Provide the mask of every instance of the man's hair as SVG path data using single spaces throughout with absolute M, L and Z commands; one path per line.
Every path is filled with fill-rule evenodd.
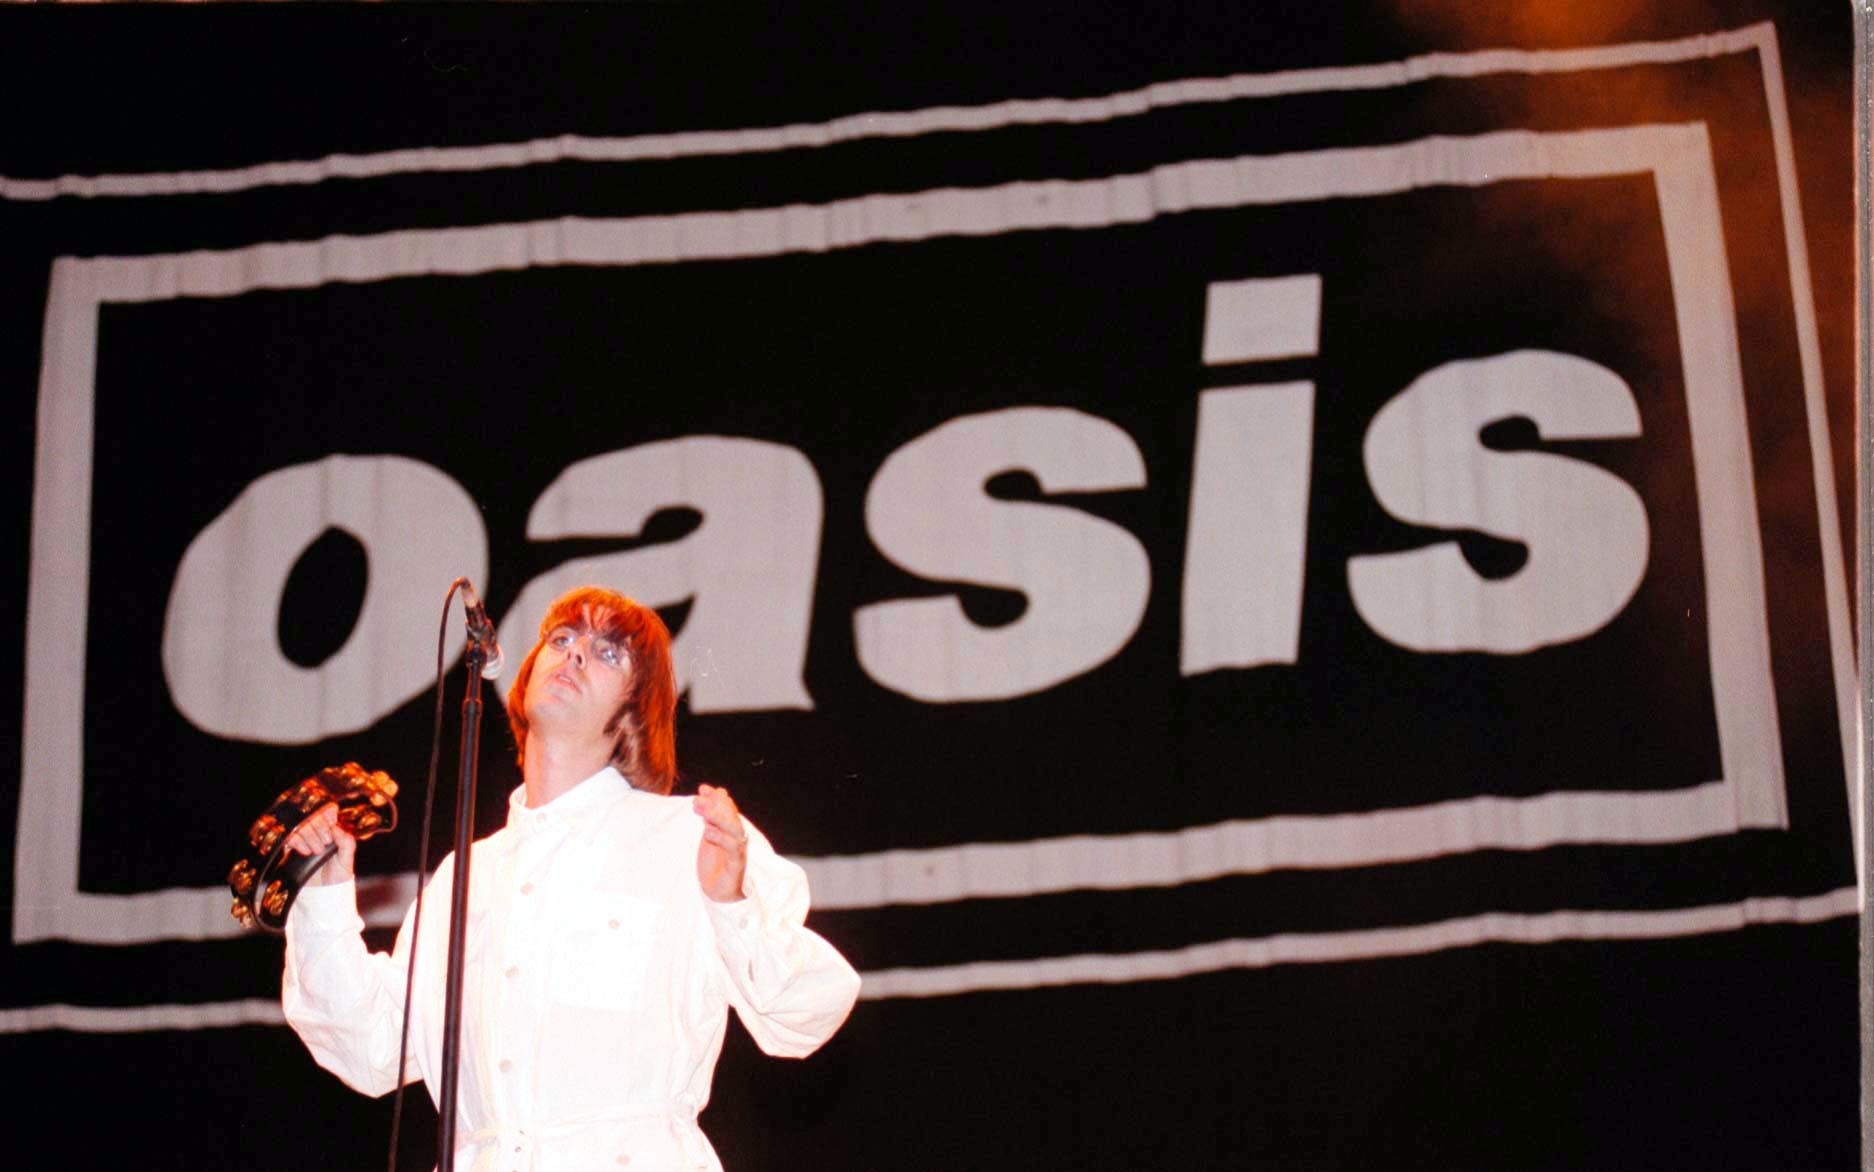
M 506 701 L 507 716 L 523 766 L 529 725 L 523 703 L 537 657 L 549 633 L 560 626 L 593 632 L 620 645 L 626 652 L 629 668 L 626 695 L 605 729 L 615 734 L 611 761 L 635 788 L 659 794 L 670 794 L 676 779 L 675 732 L 676 688 L 667 627 L 654 611 L 622 595 L 600 587 L 580 587 L 552 602 L 541 622 L 538 641 L 524 659 Z

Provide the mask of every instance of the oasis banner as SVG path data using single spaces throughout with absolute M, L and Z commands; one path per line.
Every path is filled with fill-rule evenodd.
M 398 778 L 404 827 L 360 852 L 369 934 L 384 946 L 425 864 L 418 851 L 442 624 L 447 747 L 455 744 L 463 629 L 442 599 L 459 574 L 486 598 L 514 665 L 558 592 L 599 582 L 658 607 L 676 634 L 682 787 L 720 783 L 812 881 L 815 926 L 863 972 L 862 1002 L 843 1034 L 804 1064 L 768 1061 L 735 1029 L 703 1122 L 730 1168 L 1852 1167 L 1856 1148 L 1854 671 L 1842 491 L 1849 462 L 1848 23 L 1761 7 L 1574 24 L 1513 4 L 1484 24 L 1388 4 L 1325 21 L 1287 10 L 981 21 L 825 28 L 687 10 L 5 13 L 12 109 L 38 109 L 0 169 L 7 253 L 0 358 L 15 421 L 9 488 L 16 621 L 3 718 L 16 739 L 0 1046 L 29 1083 L 16 1126 L 36 1164 L 333 1168 L 382 1159 L 389 1113 L 316 1070 L 279 1017 L 280 944 L 236 925 L 223 879 L 254 816 L 297 779 L 347 760 Z M 519 773 L 500 709 L 511 666 L 483 727 L 477 832 L 498 828 Z M 433 1112 L 414 1104 L 401 1141 L 407 1167 L 433 1160 Z M 454 808 L 454 760 L 445 752 L 437 816 Z

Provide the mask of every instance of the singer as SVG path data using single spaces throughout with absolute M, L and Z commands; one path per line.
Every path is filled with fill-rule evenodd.
M 667 628 L 653 611 L 609 590 L 582 587 L 554 602 L 506 700 L 524 783 L 512 794 L 506 826 L 472 847 L 455 1163 L 466 1172 L 577 1172 L 722 1167 L 698 1125 L 732 1007 L 763 1051 L 775 1056 L 805 1057 L 835 1033 L 855 1003 L 860 978 L 831 945 L 803 925 L 809 899 L 804 873 L 778 855 L 722 788 L 703 784 L 693 798 L 674 798 L 676 690 Z M 445 957 L 453 856 L 444 860 L 427 886 L 419 940 L 413 941 L 408 913 L 391 955 L 366 951 L 353 880 L 354 845 L 328 810 L 302 824 L 291 845 L 305 854 L 338 847 L 300 896 L 288 918 L 283 1003 L 287 1019 L 321 1065 L 364 1094 L 380 1095 L 394 1088 L 409 948 L 418 950 L 409 1061 L 400 1078 L 439 1087 Z

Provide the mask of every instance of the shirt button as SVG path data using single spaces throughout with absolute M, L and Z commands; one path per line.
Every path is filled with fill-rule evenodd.
M 506 970 L 505 975 L 510 979 L 518 977 L 520 970 L 519 965 L 510 965 Z
M 520 889 L 520 893 L 524 895 L 531 895 L 535 889 L 533 883 L 529 882 L 523 884 Z
M 613 919 L 608 922 L 608 927 L 611 929 L 618 929 L 620 925 L 618 920 Z
M 511 1071 L 513 1065 L 511 1060 L 504 1059 L 499 1062 L 499 1070 L 504 1073 Z

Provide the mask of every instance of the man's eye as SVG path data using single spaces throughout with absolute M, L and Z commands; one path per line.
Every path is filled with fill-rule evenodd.
M 621 656 L 619 651 L 616 647 L 609 645 L 601 645 L 597 650 L 598 657 L 609 666 L 617 667 L 621 662 Z
M 571 645 L 573 641 L 573 637 L 570 633 L 561 631 L 553 633 L 549 639 L 550 644 L 558 648 L 563 648 Z

